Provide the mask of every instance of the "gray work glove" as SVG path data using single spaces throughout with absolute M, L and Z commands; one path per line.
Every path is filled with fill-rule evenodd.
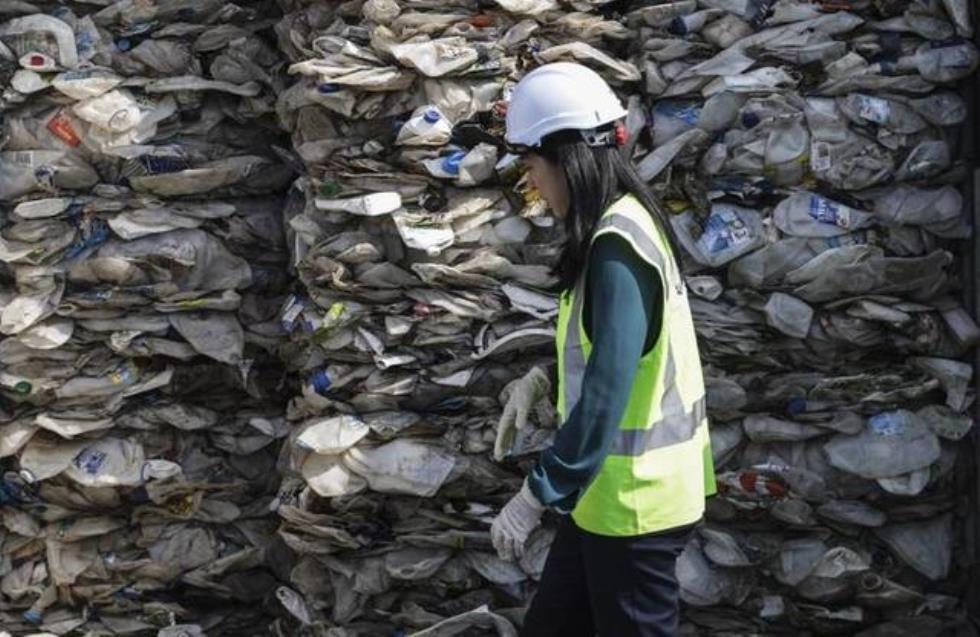
M 497 427 L 497 434 L 494 449 L 494 458 L 498 461 L 502 460 L 513 445 L 518 431 L 526 427 L 530 413 L 540 401 L 547 398 L 551 389 L 551 384 L 545 371 L 539 367 L 534 367 L 524 376 L 509 383 L 501 392 L 500 399 L 505 405 Z
M 491 531 L 491 538 L 493 545 L 501 559 L 508 561 L 518 559 L 524 555 L 525 543 L 529 535 L 539 524 L 545 508 L 533 494 L 525 480 L 520 491 L 506 504 L 492 524 Z

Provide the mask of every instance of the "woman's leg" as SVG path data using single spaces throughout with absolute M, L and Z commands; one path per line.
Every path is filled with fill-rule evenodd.
M 676 637 L 679 627 L 679 591 L 675 573 L 676 560 L 686 544 L 691 532 L 690 527 L 677 532 L 622 538 L 600 536 L 580 531 L 583 555 L 593 615 L 599 637 Z
M 581 532 L 567 516 L 560 523 L 556 537 L 549 551 L 538 590 L 526 614 L 520 636 L 525 637 L 594 637 L 596 630 L 593 621 L 584 569 L 581 542 Z

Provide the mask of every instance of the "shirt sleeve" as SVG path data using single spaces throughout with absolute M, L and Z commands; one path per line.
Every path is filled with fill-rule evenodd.
M 658 333 L 663 311 L 662 284 L 658 271 L 639 257 L 621 237 L 605 234 L 594 243 L 590 257 L 586 305 L 596 311 L 586 312 L 587 322 L 586 329 L 592 343 L 592 349 L 586 364 L 579 401 L 557 432 L 552 446 L 543 452 L 529 477 L 529 488 L 543 504 L 564 513 L 570 512 L 599 469 L 608 452 L 628 403 L 639 361 L 648 345 L 652 345 L 652 336 Z

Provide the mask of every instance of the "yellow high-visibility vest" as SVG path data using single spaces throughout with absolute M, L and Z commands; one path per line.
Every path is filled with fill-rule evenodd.
M 705 402 L 705 391 L 694 327 L 682 277 L 668 244 L 651 215 L 635 197 L 627 195 L 608 208 L 600 220 L 592 240 L 609 233 L 624 238 L 638 256 L 659 272 L 663 285 L 663 319 L 654 347 L 641 357 L 627 406 L 610 451 L 571 513 L 577 525 L 588 532 L 609 536 L 634 536 L 680 527 L 698 521 L 703 515 L 706 497 L 716 492 Z M 557 335 L 559 391 L 558 408 L 563 423 L 581 396 L 583 374 L 592 348 L 583 326 L 584 273 L 576 287 L 561 296 Z M 615 308 L 593 308 L 593 311 L 615 312 Z

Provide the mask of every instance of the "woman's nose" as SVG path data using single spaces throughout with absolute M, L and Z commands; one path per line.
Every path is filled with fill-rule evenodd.
M 533 169 L 528 169 L 528 181 L 530 186 L 535 189 L 539 189 L 537 181 L 535 177 L 535 173 Z

